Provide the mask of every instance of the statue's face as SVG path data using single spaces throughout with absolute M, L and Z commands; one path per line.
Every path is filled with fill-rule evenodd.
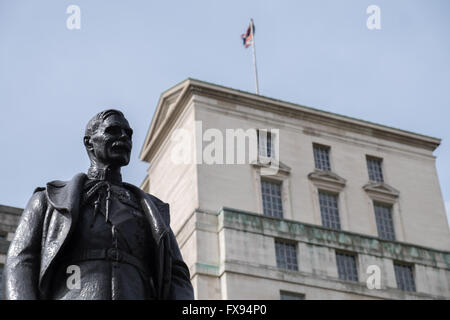
M 132 134 L 133 132 L 125 118 L 117 114 L 113 114 L 105 119 L 100 125 L 96 131 L 91 137 L 90 141 L 92 148 L 92 153 L 98 161 L 106 165 L 121 166 L 125 166 L 129 163 L 132 144 Z

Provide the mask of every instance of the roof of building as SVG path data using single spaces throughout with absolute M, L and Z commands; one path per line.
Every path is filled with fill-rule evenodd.
M 376 133 L 378 137 L 388 139 L 396 138 L 403 143 L 421 147 L 433 151 L 440 145 L 441 139 L 417 133 L 380 124 L 310 107 L 256 94 L 211 83 L 204 81 L 191 78 L 188 78 L 166 90 L 161 95 L 157 107 L 141 151 L 140 157 L 143 161 L 148 151 L 150 137 L 155 133 L 155 123 L 161 113 L 161 108 L 165 105 L 165 101 L 176 94 L 174 103 L 179 104 L 195 87 L 197 93 L 201 92 L 210 94 L 213 92 L 219 97 L 226 99 L 240 98 L 245 99 L 247 103 L 266 105 L 273 104 L 271 105 L 284 106 L 288 110 L 300 112 L 317 119 L 318 118 L 327 120 L 331 123 L 347 124 L 354 129 L 358 127 L 365 130 L 369 129 L 371 134 Z

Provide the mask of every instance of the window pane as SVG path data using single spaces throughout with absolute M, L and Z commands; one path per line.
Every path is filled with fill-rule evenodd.
M 392 207 L 388 205 L 378 204 L 374 203 L 374 209 L 377 227 L 379 237 L 383 239 L 391 240 L 395 240 L 395 234 L 393 222 L 392 215 L 391 211 Z
M 345 280 L 354 281 L 358 281 L 358 276 L 356 264 L 356 258 L 354 255 L 343 253 L 336 253 L 336 257 L 338 273 L 340 279 Z
M 322 222 L 323 226 L 330 228 L 336 229 L 340 229 L 340 222 L 338 206 L 338 199 L 337 195 L 325 192 L 319 192 L 319 199 Z
M 266 130 L 258 130 L 258 153 L 260 156 L 267 157 L 272 157 L 274 154 L 274 150 L 272 141 L 272 137 L 271 133 Z
M 298 270 L 296 245 L 294 244 L 276 240 L 275 243 L 276 255 L 277 267 L 283 269 L 294 270 Z
M 280 300 L 305 300 L 305 295 L 301 294 L 285 292 L 280 292 Z
M 398 263 L 394 263 L 395 274 L 396 278 L 397 286 L 400 290 L 409 291 L 416 291 L 413 273 L 413 269 L 411 265 L 404 264 Z
M 382 160 L 377 158 L 367 157 L 367 163 L 369 178 L 371 181 L 378 182 L 382 182 L 384 181 L 383 176 L 381 164 Z
M 320 170 L 329 171 L 331 170 L 329 155 L 329 152 L 330 148 L 325 146 L 315 145 L 313 147 L 314 153 L 315 167 Z
M 261 180 L 261 185 L 263 205 L 263 209 L 264 215 L 281 218 L 283 217 L 282 203 L 281 192 L 281 185 L 282 184 L 264 180 Z

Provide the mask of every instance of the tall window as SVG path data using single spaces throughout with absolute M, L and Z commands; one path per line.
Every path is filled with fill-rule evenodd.
M 281 192 L 281 183 L 274 182 L 266 180 L 261 180 L 261 184 L 263 207 L 263 211 L 264 215 L 281 218 L 283 217 L 282 201 Z
M 258 140 L 258 152 L 259 156 L 268 157 L 270 158 L 274 156 L 274 152 L 273 139 L 272 134 L 266 130 L 258 130 L 258 136 L 257 134 Z
M 330 147 L 315 144 L 313 145 L 313 149 L 315 164 L 315 168 L 321 170 L 327 171 L 331 171 L 330 160 L 329 154 L 330 152 Z
M 280 240 L 275 240 L 276 259 L 278 268 L 290 270 L 298 270 L 297 255 L 296 245 L 292 243 L 287 242 Z
M 319 191 L 319 199 L 322 222 L 322 225 L 326 227 L 336 229 L 340 229 L 340 222 L 338 204 L 338 196 L 334 194 L 326 192 Z
M 305 296 L 304 294 L 294 293 L 282 291 L 280 291 L 280 300 L 305 300 Z
M 382 182 L 384 181 L 383 177 L 382 166 L 382 159 L 378 158 L 372 157 L 367 156 L 367 163 L 369 178 L 370 181 L 377 182 Z
M 410 265 L 402 263 L 394 263 L 395 274 L 396 278 L 397 286 L 400 290 L 408 291 L 412 291 L 412 292 L 416 291 L 415 283 L 414 278 L 413 271 L 413 267 Z
M 395 240 L 395 233 L 392 216 L 392 206 L 378 203 L 374 203 L 374 209 L 375 215 L 378 234 L 380 238 L 390 240 Z
M 351 254 L 343 253 L 336 252 L 336 259 L 339 278 L 343 280 L 354 281 L 358 282 L 358 275 L 356 263 L 356 256 Z

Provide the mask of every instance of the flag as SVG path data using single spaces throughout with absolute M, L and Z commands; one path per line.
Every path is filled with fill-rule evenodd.
M 241 37 L 243 40 L 243 44 L 245 48 L 247 48 L 253 44 L 253 36 L 255 32 L 255 27 L 252 19 L 250 23 L 250 24 L 246 32 L 247 33 L 242 34 Z

